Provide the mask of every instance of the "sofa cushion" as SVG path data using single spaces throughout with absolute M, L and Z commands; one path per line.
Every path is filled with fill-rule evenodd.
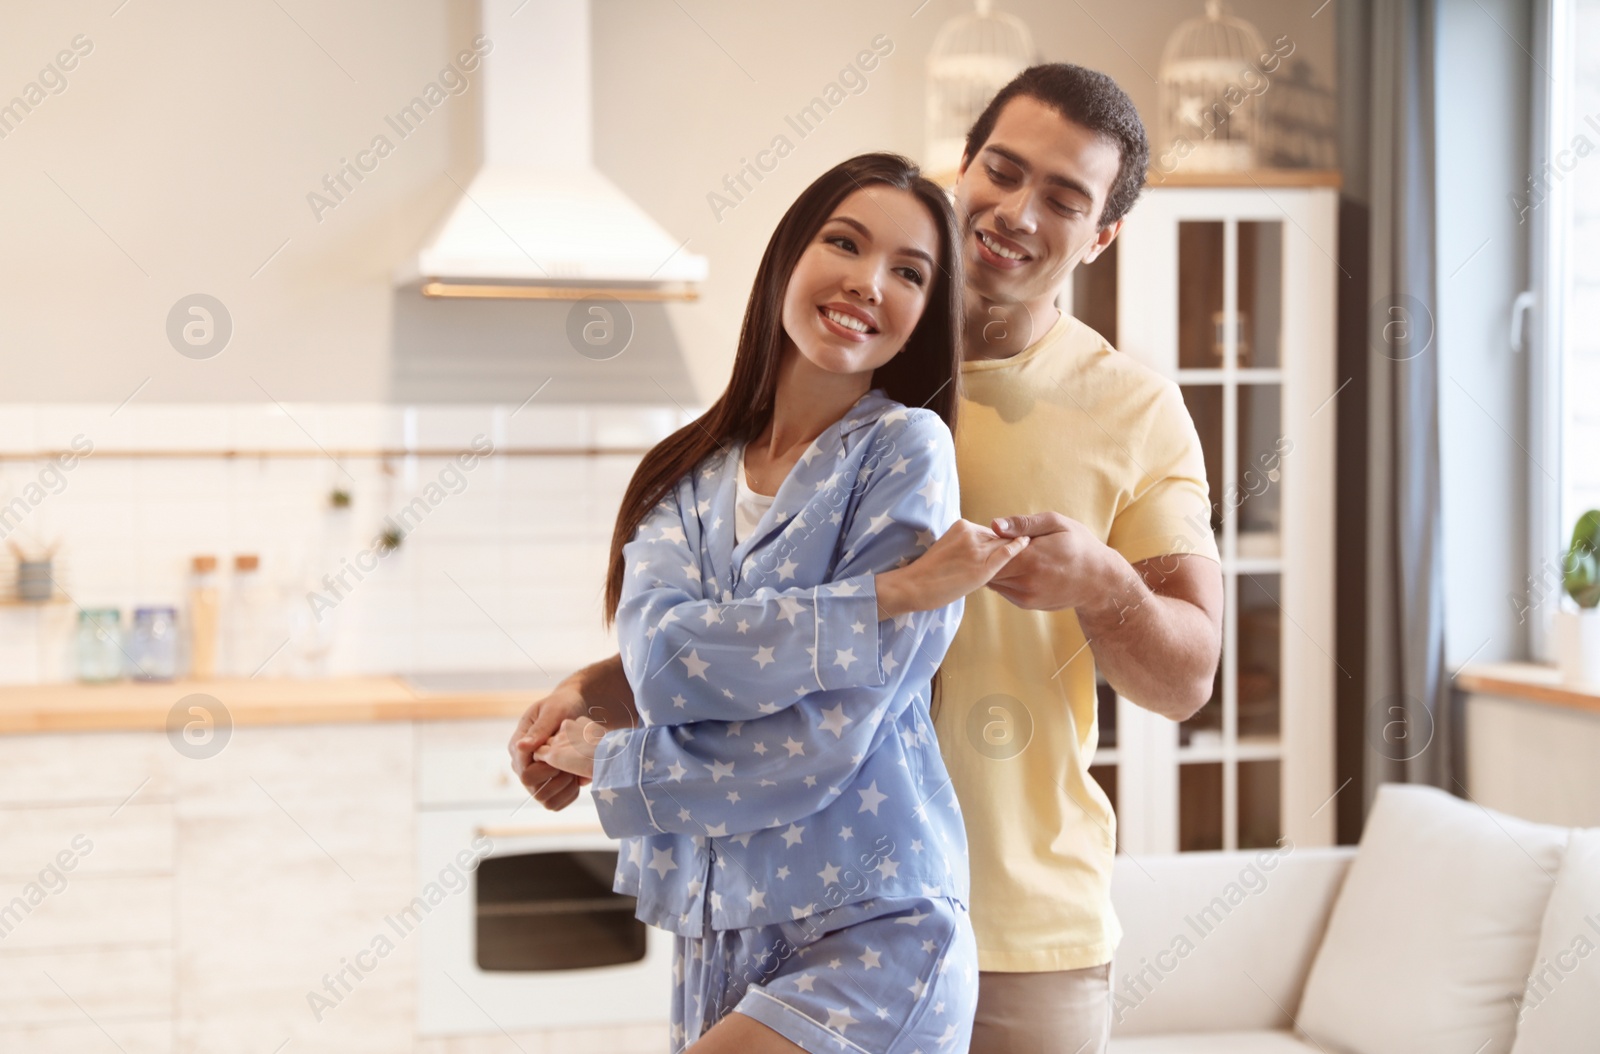
M 1517 1038 L 1512 1054 L 1589 1054 L 1600 1046 L 1600 943 L 1600 827 L 1574 831 L 1545 914 L 1528 984 L 1518 1009 Z
M 1317 1054 L 1317 1048 L 1302 1041 L 1287 1031 L 1254 1031 L 1248 1032 L 1170 1034 L 1157 1036 L 1113 1037 L 1108 1048 L 1109 1054 Z
M 1533 959 L 1543 915 L 1562 862 L 1569 830 L 1495 813 L 1434 788 L 1387 783 L 1379 791 L 1309 976 L 1296 1023 L 1316 1044 L 1357 1054 L 1503 1054 L 1511 1050 L 1516 1025 L 1513 999 L 1521 996 Z
M 1286 840 L 1282 847 L 1270 850 L 1117 856 L 1111 896 L 1124 931 L 1112 963 L 1113 1036 L 1207 1032 L 1236 1033 L 1287 1029 L 1326 928 L 1340 884 L 1357 851 L 1355 846 L 1297 848 Z

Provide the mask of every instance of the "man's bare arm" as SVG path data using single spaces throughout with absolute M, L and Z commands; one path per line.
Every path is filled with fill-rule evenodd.
M 611 729 L 636 726 L 640 722 L 632 690 L 624 672 L 620 655 L 613 655 L 578 671 L 582 678 L 582 693 L 586 706 L 585 715 Z
M 1202 556 L 1163 556 L 1132 565 L 1081 524 L 1054 512 L 996 519 L 994 529 L 1005 537 L 1031 533 L 1034 542 L 990 582 L 990 587 L 1020 607 L 1037 610 L 1074 609 L 1099 668 L 1118 693 L 1151 711 L 1178 721 L 1186 720 L 1209 701 L 1221 646 L 1223 591 L 1219 564 Z
M 1202 556 L 1168 556 L 1128 565 L 1121 589 L 1102 606 L 1077 608 L 1079 620 L 1099 670 L 1116 691 L 1138 705 L 1176 721 L 1188 720 L 1210 700 L 1221 647 L 1223 588 L 1219 564 Z

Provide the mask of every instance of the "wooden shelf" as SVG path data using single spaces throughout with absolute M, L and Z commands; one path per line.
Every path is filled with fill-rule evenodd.
M 1280 740 L 1275 737 L 1241 737 L 1230 754 L 1226 752 L 1222 743 L 1204 743 L 1199 745 L 1179 746 L 1175 752 L 1180 764 L 1204 762 L 1221 762 L 1230 756 L 1238 761 L 1272 760 L 1281 758 L 1283 752 Z
M 1180 161 L 1179 167 L 1170 173 L 1162 174 L 1153 165 L 1147 172 L 1147 187 L 1231 187 L 1254 188 L 1328 187 L 1339 189 L 1342 185 L 1342 173 L 1336 169 L 1261 168 L 1237 171 L 1196 171 L 1184 169 Z M 925 171 L 924 175 L 946 189 L 954 189 L 958 174 L 956 168 L 936 171 Z
M 1147 187 L 1287 188 L 1296 187 L 1327 187 L 1338 189 L 1342 184 L 1342 176 L 1339 170 L 1273 168 L 1236 171 L 1194 171 L 1181 168 L 1163 175 L 1152 168 L 1147 175 Z

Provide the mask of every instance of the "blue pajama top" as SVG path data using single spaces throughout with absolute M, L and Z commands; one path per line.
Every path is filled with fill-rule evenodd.
M 591 790 L 605 832 L 623 841 L 613 889 L 636 897 L 638 919 L 684 936 L 787 922 L 874 896 L 948 896 L 967 904 L 969 875 L 963 819 L 928 716 L 930 682 L 956 631 L 965 603 L 879 620 L 874 575 L 910 562 L 960 517 L 954 443 L 944 420 L 931 410 L 905 407 L 874 388 L 813 442 L 791 471 L 757 527 L 737 546 L 733 538 L 738 442 L 708 457 L 653 509 L 624 548 L 624 583 L 616 620 L 623 663 L 642 726 L 610 731 L 599 741 Z

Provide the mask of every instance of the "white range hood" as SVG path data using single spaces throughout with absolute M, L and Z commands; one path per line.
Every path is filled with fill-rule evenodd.
M 707 276 L 706 258 L 683 250 L 683 246 L 592 166 L 591 33 L 588 0 L 481 0 L 482 32 L 492 46 L 479 72 L 483 110 L 483 164 L 439 231 L 395 276 L 398 284 L 420 283 L 426 295 L 506 298 L 578 299 L 593 291 L 633 300 L 694 299 L 695 285 Z

